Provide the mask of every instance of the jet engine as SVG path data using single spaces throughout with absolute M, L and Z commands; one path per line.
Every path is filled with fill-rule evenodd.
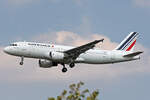
M 57 63 L 47 60 L 39 60 L 39 66 L 42 68 L 49 68 L 59 65 Z

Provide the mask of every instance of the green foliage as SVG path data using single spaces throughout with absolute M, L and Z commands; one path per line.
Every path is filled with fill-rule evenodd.
M 50 98 L 47 99 L 49 100 L 99 100 L 97 98 L 99 94 L 99 92 L 100 91 L 96 90 L 91 93 L 90 92 L 88 89 L 82 90 L 81 91 L 81 86 L 85 85 L 84 84 L 83 82 L 79 82 L 78 84 L 72 84 L 69 86 L 69 90 L 67 93 L 67 90 L 64 90 L 59 97 L 58 95 L 56 99 L 52 97 Z

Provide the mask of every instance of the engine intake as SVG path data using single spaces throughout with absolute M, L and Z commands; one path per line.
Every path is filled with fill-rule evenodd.
M 58 64 L 54 62 L 47 60 L 39 60 L 39 66 L 42 68 L 49 68 L 57 66 Z

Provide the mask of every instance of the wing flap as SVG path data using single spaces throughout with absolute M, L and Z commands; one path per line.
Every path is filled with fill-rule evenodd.
M 132 53 L 122 56 L 125 57 L 133 57 L 138 55 L 144 52 L 140 51 L 139 51 L 137 52 Z

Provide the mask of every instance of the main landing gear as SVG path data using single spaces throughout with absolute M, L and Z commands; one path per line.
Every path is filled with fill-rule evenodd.
M 23 65 L 24 57 L 22 55 L 20 65 Z
M 70 65 L 70 68 L 72 68 L 76 65 L 74 63 L 70 63 L 69 67 Z
M 67 72 L 67 68 L 66 68 L 64 63 L 62 64 L 63 66 L 62 71 L 63 73 Z M 74 63 L 70 63 L 69 66 L 71 68 L 72 68 L 76 65 Z
M 63 66 L 62 72 L 64 73 L 67 72 L 67 67 L 66 69 L 65 64 L 62 64 Z

